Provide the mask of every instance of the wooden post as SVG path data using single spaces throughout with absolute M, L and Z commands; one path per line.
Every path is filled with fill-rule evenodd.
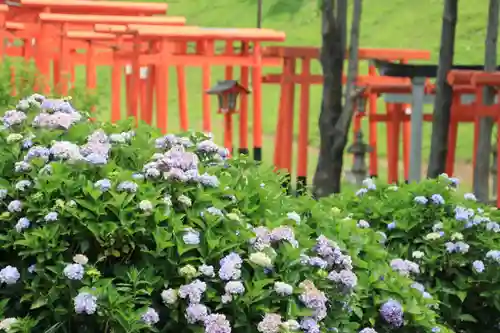
M 441 43 L 440 49 L 438 73 L 436 83 L 436 94 L 434 106 L 431 143 L 431 148 L 427 177 L 434 178 L 445 172 L 446 160 L 448 145 L 448 131 L 450 120 L 452 97 L 452 88 L 447 82 L 446 77 L 453 64 L 456 23 L 457 23 L 458 0 L 445 0 L 442 22 Z
M 257 28 L 261 28 L 262 26 L 262 12 L 263 0 L 257 0 Z
M 491 144 L 491 139 L 493 130 L 494 120 L 490 117 L 481 117 L 479 120 L 479 138 L 476 153 L 476 161 L 474 169 L 474 175 L 473 180 L 474 188 L 474 192 L 478 200 L 482 202 L 488 202 L 489 198 L 489 175 Z M 488 72 L 493 72 L 496 70 L 497 44 L 500 2 L 499 0 L 490 0 L 489 5 L 487 33 L 485 43 L 485 59 L 484 70 Z M 477 104 L 482 102 L 486 105 L 493 105 L 496 91 L 491 87 L 485 87 L 484 96 L 484 101 L 476 101 Z

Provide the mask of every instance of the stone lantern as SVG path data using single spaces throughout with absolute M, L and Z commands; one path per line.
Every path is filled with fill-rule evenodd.
M 350 172 L 354 179 L 356 185 L 361 186 L 363 182 L 367 177 L 367 166 L 365 160 L 365 155 L 373 150 L 369 145 L 363 142 L 363 135 L 361 131 L 358 131 L 355 136 L 355 140 L 352 144 L 346 151 L 354 156 L 353 160 L 353 164 Z

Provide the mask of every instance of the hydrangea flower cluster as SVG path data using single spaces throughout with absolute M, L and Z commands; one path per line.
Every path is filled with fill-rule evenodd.
M 198 183 L 206 187 L 219 187 L 219 181 L 217 177 L 207 173 L 199 174 L 199 168 L 200 161 L 197 153 L 202 153 L 206 154 L 213 153 L 210 157 L 216 160 L 222 160 L 219 150 L 214 151 L 192 152 L 186 149 L 194 145 L 190 139 L 185 137 L 179 137 L 172 135 L 168 135 L 156 140 L 156 147 L 162 150 L 162 153 L 155 153 L 149 163 L 145 164 L 142 171 L 146 178 L 155 179 L 162 177 L 170 181 L 185 183 Z M 205 142 L 210 142 L 219 149 L 218 146 L 209 140 L 204 141 Z
M 420 268 L 418 264 L 412 261 L 398 258 L 399 259 L 395 259 L 391 260 L 390 265 L 393 270 L 404 276 L 408 276 L 411 274 L 419 274 L 420 272 Z

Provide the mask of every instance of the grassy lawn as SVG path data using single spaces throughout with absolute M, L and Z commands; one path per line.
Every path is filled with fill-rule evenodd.
M 417 1 L 401 0 L 371 0 L 364 3 L 360 46 L 365 47 L 426 49 L 432 52 L 432 63 L 437 63 L 441 26 L 442 0 L 421 0 Z M 286 45 L 320 45 L 320 14 L 317 7 L 317 0 L 264 0 L 264 27 L 281 30 L 287 33 Z M 217 27 L 254 27 L 256 20 L 256 0 L 173 0 L 168 2 L 170 6 L 169 15 L 186 16 L 189 25 Z M 481 64 L 483 60 L 488 1 L 484 0 L 460 1 L 456 46 L 456 63 L 465 64 Z M 191 128 L 201 129 L 201 69 L 191 67 L 187 72 L 190 120 Z M 264 91 L 263 102 L 265 118 L 264 123 L 264 131 L 269 138 L 275 133 L 279 95 L 278 87 L 267 85 Z M 321 86 L 311 88 L 310 145 L 317 148 L 319 141 L 317 121 L 321 99 Z M 176 132 L 179 128 L 175 68 L 170 73 L 169 105 L 169 130 Z M 463 124 L 459 138 L 456 157 L 463 161 L 470 161 L 472 152 L 472 128 Z M 103 97 L 109 96 L 109 72 L 104 69 L 99 74 L 99 90 Z M 213 103 L 213 132 L 219 139 L 222 134 L 222 119 L 215 114 L 215 98 Z M 424 132 L 423 156 L 428 157 L 430 148 L 430 124 L 426 124 Z M 379 126 L 379 154 L 384 157 L 386 144 L 385 127 Z M 223 78 L 223 68 L 212 68 L 212 81 Z M 265 141 L 265 159 L 272 161 L 272 144 L 267 145 L 270 139 Z M 109 117 L 109 112 L 103 107 L 100 117 L 105 118 Z M 314 63 L 314 72 L 321 73 L 319 63 Z M 313 172 L 316 156 L 312 156 L 310 168 Z M 280 69 L 268 69 L 268 72 L 276 72 Z M 381 111 L 384 105 L 380 102 Z M 109 105 L 106 99 L 105 105 Z

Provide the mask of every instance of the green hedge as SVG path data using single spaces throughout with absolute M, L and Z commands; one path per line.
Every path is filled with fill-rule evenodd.
M 328 202 L 287 196 L 281 188 L 282 179 L 271 170 L 244 158 L 227 159 L 227 152 L 202 133 L 162 136 L 145 124 L 133 129 L 131 121 L 114 124 L 90 122 L 86 113 L 75 110 L 70 99 L 50 99 L 40 95 L 32 95 L 4 114 L 0 140 L 0 204 L 3 208 L 0 218 L 0 327 L 10 332 L 205 332 L 209 333 L 246 332 L 276 333 L 281 332 L 383 332 L 396 330 L 400 332 L 448 331 L 445 325 L 439 325 L 436 312 L 437 300 L 417 289 L 412 273 L 404 274 L 391 266 L 391 255 L 384 247 L 382 235 L 332 209 Z
M 437 179 L 424 181 L 418 184 L 395 186 L 379 185 L 370 180 L 365 180 L 365 186 L 355 195 L 347 195 L 326 200 L 329 204 L 349 213 L 352 220 L 366 220 L 372 228 L 386 235 L 386 249 L 396 257 L 417 262 L 420 267 L 420 273 L 416 278 L 428 292 L 438 297 L 440 302 L 439 311 L 443 321 L 458 331 L 473 332 L 497 332 L 500 314 L 500 226 L 496 221 L 500 220 L 499 211 L 494 207 L 478 204 L 473 194 L 458 195 L 455 190 L 459 185 L 458 179 L 443 175 Z

